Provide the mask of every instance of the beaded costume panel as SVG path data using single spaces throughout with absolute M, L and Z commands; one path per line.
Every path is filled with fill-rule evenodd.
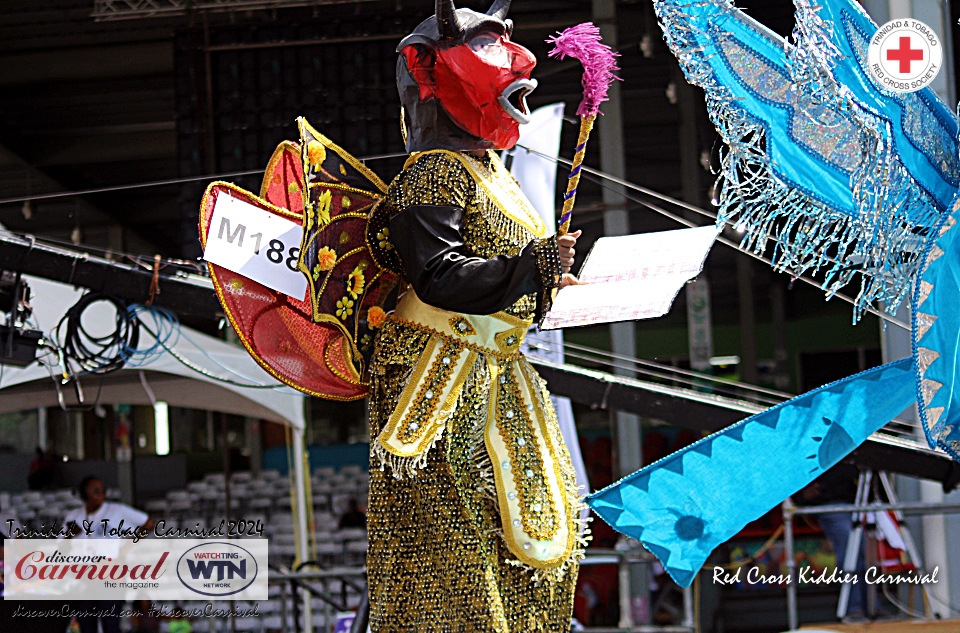
M 528 294 L 498 316 L 505 329 L 515 321 L 525 326 L 489 336 L 486 344 L 471 344 L 469 336 L 481 337 L 489 324 L 472 314 L 455 315 L 445 330 L 435 314 L 435 328 L 408 321 L 403 308 L 386 319 L 377 337 L 371 368 L 371 475 L 368 520 L 369 549 L 367 562 L 371 603 L 370 629 L 376 633 L 557 633 L 569 630 L 581 547 L 579 519 L 580 503 L 573 468 L 544 384 L 517 349 L 536 307 L 536 297 Z M 484 180 L 510 177 L 493 154 L 482 160 L 440 152 L 417 155 L 390 186 L 384 205 L 391 214 L 413 205 L 458 206 L 466 210 L 462 235 L 471 253 L 487 259 L 504 254 L 514 254 L 546 232 L 534 210 L 526 218 L 522 205 L 511 205 L 508 214 L 486 190 Z M 398 445 L 410 437 L 411 455 L 382 447 L 383 432 L 399 424 L 393 436 Z M 407 396 L 413 384 L 420 399 L 437 399 L 443 388 L 444 404 L 424 406 Z M 437 429 L 424 446 L 421 425 Z M 442 408 L 442 416 L 425 417 Z

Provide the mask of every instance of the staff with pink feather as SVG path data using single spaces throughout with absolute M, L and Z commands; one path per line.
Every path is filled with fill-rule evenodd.
M 576 112 L 581 119 L 579 135 L 564 200 L 558 235 L 566 235 L 569 228 L 587 142 L 597 116 L 600 111 L 600 104 L 608 100 L 608 90 L 614 80 L 620 80 L 612 73 L 620 69 L 616 63 L 617 53 L 601 42 L 600 29 L 592 23 L 588 22 L 568 28 L 546 41 L 554 45 L 548 55 L 562 60 L 569 57 L 579 60 L 584 68 L 582 80 L 583 90 L 583 98 Z

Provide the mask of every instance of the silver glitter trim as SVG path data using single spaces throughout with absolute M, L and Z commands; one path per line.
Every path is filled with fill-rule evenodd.
M 919 365 L 919 372 L 921 376 L 925 374 L 930 365 L 939 358 L 940 358 L 941 354 L 933 350 L 927 348 L 919 347 L 917 351 L 917 361 Z
M 937 319 L 934 315 L 922 313 L 917 313 L 916 317 L 917 325 L 917 330 L 916 341 L 920 341 L 926 334 Z
M 943 383 L 929 379 L 924 379 L 921 384 L 921 388 L 924 405 L 929 406 L 936 394 L 942 387 Z

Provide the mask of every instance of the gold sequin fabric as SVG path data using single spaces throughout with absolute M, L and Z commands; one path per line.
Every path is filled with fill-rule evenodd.
M 398 472 L 372 453 L 368 515 L 368 580 L 371 604 L 370 625 L 373 633 L 559 633 L 569 631 L 578 566 L 578 554 L 559 569 L 539 570 L 521 563 L 505 546 L 491 461 L 483 439 L 490 409 L 491 374 L 486 356 L 480 354 L 471 368 L 459 400 L 445 427 L 414 472 Z M 521 224 L 503 215 L 457 160 L 444 155 L 427 154 L 392 182 L 386 201 L 396 212 L 412 204 L 458 205 L 466 209 L 463 233 L 467 246 L 478 256 L 488 258 L 503 254 L 515 254 L 535 236 Z M 376 443 L 429 340 L 429 334 L 387 318 L 378 335 L 371 370 L 370 419 L 371 447 Z M 541 389 L 545 421 L 560 448 L 557 459 L 570 515 L 578 516 L 579 509 L 574 472 L 545 389 Z M 507 312 L 528 319 L 535 307 L 535 297 L 524 297 Z M 537 468 L 536 456 L 523 454 L 523 462 Z M 501 390 L 504 397 L 517 399 L 510 390 Z M 550 524 L 537 525 L 534 530 L 550 529 Z

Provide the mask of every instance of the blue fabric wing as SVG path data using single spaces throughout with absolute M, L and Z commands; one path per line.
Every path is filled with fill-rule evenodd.
M 915 394 L 911 359 L 904 359 L 857 375 L 810 392 L 755 415 L 699 441 L 586 498 L 592 509 L 615 529 L 638 540 L 660 559 L 670 576 L 681 586 L 689 586 L 713 549 L 838 462 L 873 433 L 913 403 Z
M 929 196 L 940 211 L 948 209 L 960 184 L 960 154 L 958 150 L 958 124 L 956 116 L 929 87 L 913 93 L 896 93 L 883 90 L 870 73 L 867 58 L 869 42 L 879 28 L 859 4 L 850 0 L 795 0 L 797 23 L 796 36 L 798 48 L 804 49 L 812 56 L 821 56 L 838 84 L 849 91 L 855 104 L 885 122 L 888 127 L 893 151 L 918 184 Z
M 938 239 L 931 240 L 924 252 L 924 263 L 912 297 L 912 316 L 913 354 L 915 361 L 917 398 L 921 423 L 930 446 L 937 446 L 960 462 L 960 391 L 956 388 L 958 339 L 960 335 L 960 266 L 960 230 L 957 226 L 960 215 L 960 194 L 958 194 L 949 215 L 945 216 L 937 231 Z
M 775 265 L 796 273 L 823 270 L 826 290 L 835 291 L 859 277 L 861 285 L 855 316 L 868 303 L 882 299 L 892 311 L 913 282 L 913 356 L 822 387 L 728 427 L 588 497 L 591 508 L 614 528 L 643 542 L 681 586 L 689 586 L 714 548 L 824 472 L 917 399 L 928 440 L 960 460 L 960 394 L 954 390 L 960 322 L 960 240 L 956 119 L 929 90 L 907 95 L 890 95 L 874 84 L 863 63 L 866 40 L 877 28 L 851 0 L 794 0 L 798 12 L 793 44 L 780 38 L 724 0 L 654 0 L 667 43 L 679 59 L 689 81 L 705 89 L 709 114 L 728 147 L 720 179 L 719 223 L 734 221 L 746 231 L 745 244 L 760 252 L 773 240 Z M 775 459 L 757 461 L 756 455 L 772 455 Z
M 797 22 L 804 27 L 795 46 L 737 9 L 729 0 L 656 0 L 655 7 L 668 44 L 681 63 L 688 80 L 705 90 L 709 115 L 727 145 L 720 174 L 718 223 L 732 222 L 745 231 L 744 245 L 760 253 L 771 247 L 775 265 L 794 274 L 822 271 L 824 288 L 830 293 L 859 280 L 854 318 L 858 319 L 863 307 L 881 299 L 894 312 L 915 275 L 924 238 L 939 217 L 938 201 L 927 190 L 939 193 L 943 187 L 933 178 L 920 182 L 901 161 L 895 141 L 911 126 L 893 128 L 892 121 L 914 121 L 910 117 L 876 109 L 864 105 L 834 75 L 843 67 L 856 77 L 857 60 L 842 56 L 821 23 L 811 27 L 813 19 Z M 911 167 L 925 165 L 911 159 Z

